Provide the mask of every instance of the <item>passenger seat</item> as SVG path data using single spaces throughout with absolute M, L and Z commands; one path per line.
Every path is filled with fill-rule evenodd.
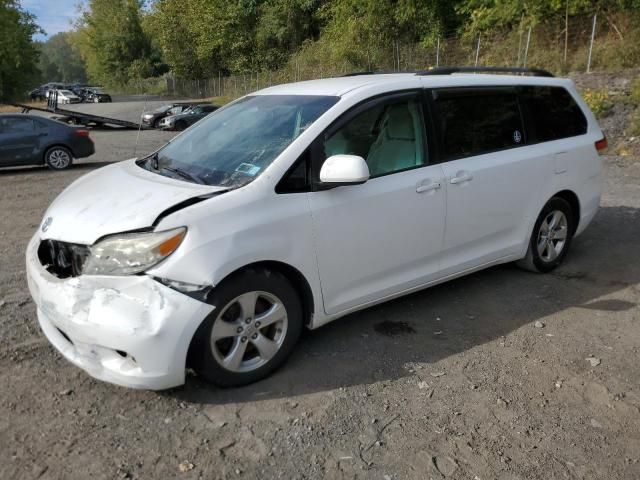
M 420 164 L 420 160 L 417 155 L 416 148 L 414 121 L 407 104 L 398 104 L 390 107 L 385 114 L 380 133 L 378 137 L 371 147 L 366 160 L 372 177 L 408 168 Z

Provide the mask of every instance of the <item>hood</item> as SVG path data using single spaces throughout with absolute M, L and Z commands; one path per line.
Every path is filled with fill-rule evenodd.
M 41 237 L 81 244 L 93 244 L 97 239 L 110 234 L 150 227 L 162 212 L 182 202 L 197 197 L 227 190 L 228 188 L 195 184 L 162 176 L 139 167 L 134 159 L 107 166 L 81 177 L 64 190 L 50 206 L 44 216 L 39 232 Z

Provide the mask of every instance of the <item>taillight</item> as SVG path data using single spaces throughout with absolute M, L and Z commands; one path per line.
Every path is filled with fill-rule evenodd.
M 598 152 L 600 152 L 606 149 L 608 145 L 607 139 L 606 136 L 603 136 L 603 138 L 595 142 L 595 147 Z
M 74 134 L 79 136 L 88 137 L 90 132 L 88 131 L 90 130 L 82 129 L 75 129 L 74 132 Z

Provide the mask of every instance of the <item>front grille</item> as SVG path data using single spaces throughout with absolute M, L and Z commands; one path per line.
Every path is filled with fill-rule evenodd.
M 61 279 L 66 278 L 80 276 L 84 263 L 89 254 L 89 247 L 85 245 L 76 244 L 53 240 L 45 240 L 40 243 L 38 250 L 38 257 L 42 265 L 48 272 Z

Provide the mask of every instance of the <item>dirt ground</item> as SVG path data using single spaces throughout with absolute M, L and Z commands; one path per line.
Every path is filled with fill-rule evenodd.
M 497 267 L 354 314 L 305 335 L 287 364 L 270 378 L 248 387 L 222 390 L 211 387 L 191 375 L 184 387 L 161 393 L 130 390 L 95 381 L 63 359 L 46 341 L 38 328 L 35 309 L 27 290 L 23 263 L 24 249 L 49 203 L 68 183 L 106 162 L 132 157 L 137 132 L 92 132 L 98 154 L 67 172 L 51 172 L 40 168 L 0 171 L 0 479 L 218 479 L 249 478 L 320 479 L 324 478 L 365 479 L 640 479 L 640 174 L 640 158 L 606 156 L 606 187 L 600 212 L 586 232 L 575 241 L 564 265 L 550 275 L 534 275 L 509 265 Z M 173 134 L 142 131 L 137 153 L 151 151 Z

